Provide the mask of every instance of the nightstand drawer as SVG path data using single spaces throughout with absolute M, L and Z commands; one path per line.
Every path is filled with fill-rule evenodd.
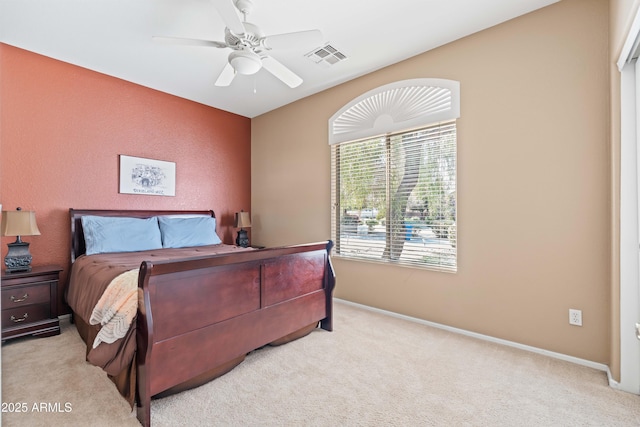
M 51 283 L 47 281 L 40 284 L 31 284 L 27 286 L 19 287 L 12 289 L 3 289 L 1 295 L 1 306 L 3 310 L 9 309 L 26 305 L 50 302 Z
M 29 336 L 42 337 L 58 335 L 60 331 L 58 316 L 58 306 L 57 290 L 59 283 L 59 274 L 63 269 L 55 264 L 45 266 L 34 266 L 30 271 L 7 273 L 3 270 L 0 283 L 0 294 L 2 337 L 3 344 L 6 340 Z
M 14 326 L 22 326 L 31 323 L 50 318 L 50 306 L 48 302 L 47 303 L 41 304 L 26 305 L 26 306 L 2 310 L 2 322 L 3 328 L 10 328 Z

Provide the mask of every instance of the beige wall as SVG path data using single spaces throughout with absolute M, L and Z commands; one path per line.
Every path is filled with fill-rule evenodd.
M 640 0 L 610 0 L 610 35 L 612 59 L 616 62 L 618 58 L 634 16 L 640 5 Z
M 620 381 L 620 273 L 618 268 L 620 260 L 619 247 L 620 243 L 619 232 L 620 201 L 619 197 L 620 185 L 620 76 L 616 64 L 633 19 L 640 4 L 640 0 L 610 0 L 610 7 L 610 86 L 610 142 L 611 199 L 610 203 L 611 215 L 611 293 L 611 357 L 610 368 L 613 378 Z
M 320 240 L 330 237 L 330 152 L 327 143 L 327 122 L 330 116 L 350 100 L 371 89 L 398 80 L 423 77 L 454 79 L 461 82 L 461 116 L 458 122 L 458 210 L 459 268 L 456 274 L 351 261 L 333 257 L 338 279 L 336 297 L 598 362 L 609 363 L 611 318 L 610 289 L 610 214 L 608 21 L 610 4 L 605 0 L 565 0 L 553 5 L 302 100 L 252 120 L 252 210 L 254 243 L 273 245 Z M 568 325 L 568 308 L 583 309 L 583 328 Z

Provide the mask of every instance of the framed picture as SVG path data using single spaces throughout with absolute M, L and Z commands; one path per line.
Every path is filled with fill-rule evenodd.
M 132 194 L 170 196 L 175 196 L 175 178 L 176 164 L 172 162 L 135 157 L 124 155 L 120 155 L 120 168 L 119 193 Z

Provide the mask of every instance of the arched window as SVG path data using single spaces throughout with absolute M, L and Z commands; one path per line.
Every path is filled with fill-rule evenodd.
M 333 115 L 329 121 L 329 141 L 331 145 L 332 215 L 332 237 L 336 244 L 335 254 L 340 257 L 385 262 L 455 271 L 457 267 L 456 176 L 456 122 L 460 109 L 459 83 L 451 80 L 435 79 L 413 79 L 397 82 L 374 89 L 353 100 Z

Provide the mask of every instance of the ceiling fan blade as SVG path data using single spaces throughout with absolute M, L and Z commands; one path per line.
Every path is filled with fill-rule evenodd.
M 294 73 L 288 68 L 274 58 L 270 56 L 266 56 L 262 58 L 262 64 L 264 68 L 276 77 L 292 88 L 299 86 L 303 81 L 299 76 Z
M 227 28 L 235 35 L 242 35 L 246 32 L 243 24 L 238 15 L 237 10 L 232 0 L 213 0 L 214 5 L 218 11 Z
M 175 37 L 153 36 L 153 40 L 163 42 L 174 44 L 196 46 L 204 46 L 209 47 L 224 48 L 228 47 L 226 43 L 218 41 L 213 41 L 197 39 L 183 38 Z
M 269 49 L 295 49 L 315 46 L 322 43 L 322 34 L 320 30 L 309 30 L 303 31 L 265 36 L 262 41 L 264 46 Z
M 229 86 L 234 78 L 236 73 L 234 69 L 228 61 L 227 63 L 218 77 L 215 83 L 215 86 Z

